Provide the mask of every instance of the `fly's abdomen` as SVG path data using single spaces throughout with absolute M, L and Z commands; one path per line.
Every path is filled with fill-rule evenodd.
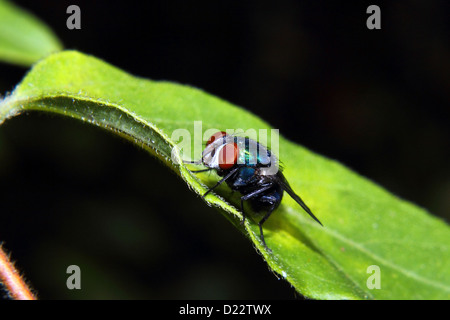
M 252 209 L 256 212 L 262 211 L 266 211 L 268 208 L 272 208 L 274 210 L 278 207 L 281 202 L 283 195 L 283 190 L 279 190 L 274 185 L 274 188 L 266 191 L 256 198 L 252 199 L 251 202 Z

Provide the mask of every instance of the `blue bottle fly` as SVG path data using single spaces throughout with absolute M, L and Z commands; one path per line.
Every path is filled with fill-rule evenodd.
M 270 150 L 252 139 L 230 135 L 224 132 L 217 132 L 208 141 L 202 155 L 202 160 L 190 163 L 202 164 L 208 168 L 191 172 L 202 172 L 214 170 L 222 178 L 201 197 L 204 197 L 225 181 L 232 190 L 241 193 L 240 201 L 242 216 L 241 224 L 245 222 L 246 215 L 244 211 L 244 202 L 248 200 L 254 212 L 265 212 L 263 218 L 259 221 L 260 237 L 263 244 L 268 251 L 270 251 L 265 242 L 262 225 L 280 204 L 285 190 L 315 221 L 322 225 L 321 223 L 297 194 L 292 190 L 278 165 L 278 159 L 272 154 Z

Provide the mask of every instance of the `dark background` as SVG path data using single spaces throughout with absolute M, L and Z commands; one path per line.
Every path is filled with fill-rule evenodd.
M 450 216 L 449 127 L 450 84 L 449 1 L 397 1 L 393 2 L 335 1 L 284 1 L 221 2 L 205 1 L 14 1 L 48 23 L 67 48 L 94 55 L 135 75 L 158 80 L 168 80 L 193 85 L 247 109 L 269 122 L 286 137 L 318 153 L 339 161 L 398 195 L 428 209 L 447 220 Z M 102 130 L 76 121 L 55 116 L 32 113 L 8 121 L 0 127 L 0 174 L 1 208 L 0 239 L 42 298 L 128 298 L 281 299 L 300 298 L 288 284 L 274 276 L 246 239 L 214 209 L 207 207 L 180 179 L 142 150 Z M 11 91 L 27 72 L 26 68 L 0 64 L 0 93 Z M 69 291 L 65 285 L 67 265 L 78 264 L 82 271 L 82 290 Z M 368 30 L 366 9 L 371 3 L 381 7 L 382 30 Z M 66 8 L 73 3 L 81 7 L 81 30 L 68 30 Z

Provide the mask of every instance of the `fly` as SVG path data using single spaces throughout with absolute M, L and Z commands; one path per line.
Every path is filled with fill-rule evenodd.
M 265 248 L 270 251 L 265 242 L 262 226 L 272 213 L 280 205 L 285 190 L 317 223 L 322 224 L 315 216 L 303 201 L 292 189 L 280 169 L 273 170 L 273 165 L 278 166 L 278 159 L 272 154 L 270 150 L 252 139 L 234 136 L 222 131 L 211 136 L 207 143 L 202 155 L 202 159 L 198 161 L 190 162 L 196 164 L 202 164 L 208 168 L 191 172 L 195 173 L 215 170 L 218 175 L 222 178 L 201 197 L 203 198 L 225 181 L 232 190 L 241 193 L 240 204 L 242 216 L 241 224 L 243 224 L 246 218 L 244 210 L 244 202 L 248 201 L 255 212 L 266 212 L 258 224 L 260 231 L 260 238 Z

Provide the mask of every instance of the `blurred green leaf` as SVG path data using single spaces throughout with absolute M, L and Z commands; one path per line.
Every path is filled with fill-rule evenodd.
M 302 294 L 309 298 L 324 299 L 450 299 L 450 281 L 449 228 L 444 222 L 430 215 L 427 211 L 397 197 L 338 163 L 310 151 L 281 137 L 279 154 L 285 168 L 284 172 L 291 185 L 323 223 L 324 228 L 312 220 L 289 196 L 285 196 L 281 205 L 264 226 L 266 241 L 272 252 L 267 252 L 260 242 L 258 226 L 252 219 L 248 219 L 244 227 L 239 226 L 241 215 L 234 205 L 227 201 L 230 190 L 222 189 L 222 197 L 212 193 L 206 200 L 208 204 L 218 207 L 221 213 L 249 237 L 273 271 L 288 281 Z M 174 130 L 182 128 L 194 135 L 194 121 L 202 121 L 203 129 L 272 129 L 269 125 L 245 110 L 195 88 L 168 82 L 152 81 L 134 77 L 96 58 L 72 51 L 52 55 L 35 66 L 11 95 L 0 104 L 0 122 L 23 111 L 34 110 L 61 114 L 79 119 L 115 132 L 148 150 L 176 172 L 200 196 L 218 179 L 214 174 L 194 176 L 184 164 L 179 165 L 171 161 L 171 152 L 176 143 L 171 137 Z M 372 275 L 371 266 L 379 267 L 381 289 L 369 289 L 367 285 Z M 181 159 L 180 153 L 175 152 L 176 159 Z
M 6 0 L 0 0 L 0 61 L 26 66 L 30 66 L 35 62 L 53 52 L 61 50 L 62 46 L 60 42 L 54 34 L 46 25 L 31 14 L 19 8 Z

